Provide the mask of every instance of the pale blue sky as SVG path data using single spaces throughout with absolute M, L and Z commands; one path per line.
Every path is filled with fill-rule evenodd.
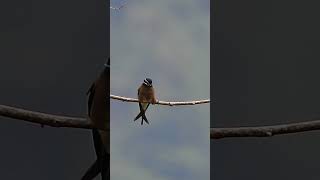
M 128 0 L 126 7 L 118 11 L 111 10 L 111 93 L 129 97 L 136 97 L 138 87 L 146 77 L 152 78 L 158 99 L 172 101 L 203 99 L 209 98 L 210 93 L 209 70 L 210 57 L 209 0 Z M 172 107 L 155 105 L 150 106 L 146 114 L 151 124 L 141 126 L 140 122 L 132 122 L 139 111 L 138 103 L 127 103 L 111 100 L 111 179 L 116 180 L 130 179 L 135 180 L 182 180 L 209 179 L 210 166 L 209 113 L 209 104 L 194 106 Z M 110 5 L 117 6 L 123 1 L 113 0 Z

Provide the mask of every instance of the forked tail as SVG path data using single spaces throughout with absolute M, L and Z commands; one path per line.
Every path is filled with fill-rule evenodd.
M 143 125 L 144 120 L 148 125 L 149 123 L 145 115 L 145 112 L 144 111 L 140 111 L 140 112 L 136 117 L 134 120 L 135 121 L 141 117 L 142 117 L 141 125 Z

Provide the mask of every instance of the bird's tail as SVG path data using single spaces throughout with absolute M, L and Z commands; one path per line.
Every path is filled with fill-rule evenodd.
M 91 167 L 87 170 L 85 174 L 81 179 L 82 180 L 91 180 L 95 178 L 101 171 L 101 167 L 98 161 L 98 158 Z
M 106 154 L 104 157 L 100 162 L 102 167 L 101 170 L 101 180 L 110 180 L 110 155 L 111 154 L 107 153 Z
M 104 180 L 110 180 L 110 166 L 109 162 L 110 160 L 110 155 L 108 152 L 103 158 L 99 159 L 96 160 L 93 164 L 87 171 L 83 177 L 82 176 L 81 180 L 93 180 L 100 172 L 101 174 L 101 179 Z
M 97 159 L 86 172 L 84 176 L 83 176 L 81 180 L 93 180 L 100 172 L 101 174 L 101 179 L 104 180 L 110 180 L 110 155 L 104 148 L 102 144 L 102 140 L 99 133 L 97 129 L 94 129 L 92 130 L 93 134 L 94 144 L 96 152 L 97 158 Z
M 140 113 L 135 117 L 134 121 L 135 121 L 141 117 L 142 117 L 141 125 L 143 125 L 144 120 L 148 125 L 149 123 L 149 122 L 145 115 L 145 112 L 144 111 L 140 111 Z

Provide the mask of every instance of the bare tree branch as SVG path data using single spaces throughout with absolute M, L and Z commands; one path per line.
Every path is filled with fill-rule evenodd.
M 247 127 L 243 127 L 221 128 L 210 128 L 210 139 L 217 139 L 229 137 L 267 137 L 284 134 L 295 133 L 307 131 L 320 130 L 320 120 L 313 120 L 313 121 L 294 123 L 285 124 L 269 126 Z
M 93 128 L 93 126 L 89 120 L 84 118 L 67 117 L 48 114 L 37 112 L 22 109 L 3 105 L 0 105 L 0 115 L 6 117 L 8 117 L 25 121 L 54 127 L 63 127 L 82 128 L 89 129 Z
M 270 126 L 246 127 L 219 128 L 210 128 L 210 139 L 217 139 L 231 137 L 268 137 L 276 135 L 294 133 L 303 132 L 307 131 L 320 130 L 320 120 L 314 120 L 312 121 L 286 124 Z M 76 128 L 91 129 L 94 127 L 91 123 L 87 118 L 72 117 L 60 116 L 43 113 L 31 111 L 13 107 L 2 105 L 0 105 L 0 116 L 8 117 L 34 123 L 55 127 L 63 127 Z
M 157 101 L 156 104 L 163 105 L 173 106 L 186 105 L 192 105 L 201 104 L 210 103 L 210 100 L 208 99 L 204 100 L 200 100 L 190 101 L 174 102 L 161 101 Z M 114 95 L 110 95 L 111 100 L 112 99 L 119 100 L 127 102 L 139 102 L 138 99 L 125 97 Z
M 42 126 L 45 125 L 55 127 L 67 127 L 78 128 L 91 129 L 95 127 L 93 125 L 88 118 L 68 117 L 48 114 L 32 111 L 22 109 L 3 105 L 0 105 L 0 116 L 8 117 L 25 121 L 35 123 L 41 124 Z M 211 101 L 209 100 L 201 100 L 197 101 L 175 102 L 171 102 L 159 101 L 155 104 L 174 106 L 179 105 L 194 105 L 199 104 L 208 103 Z M 110 95 L 110 98 L 127 102 L 138 102 L 138 100 L 133 98 L 121 97 L 123 96 Z

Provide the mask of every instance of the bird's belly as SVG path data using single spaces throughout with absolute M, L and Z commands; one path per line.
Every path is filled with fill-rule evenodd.
M 146 109 L 149 103 L 141 103 L 143 110 L 147 110 Z

